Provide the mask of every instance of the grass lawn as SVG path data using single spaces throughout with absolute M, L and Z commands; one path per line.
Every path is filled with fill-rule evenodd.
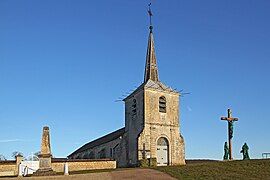
M 248 160 L 241 161 L 243 160 L 227 161 L 210 161 L 206 162 L 202 161 L 196 162 L 188 162 L 187 160 L 187 165 L 183 166 L 176 166 L 156 167 L 155 169 L 166 173 L 178 179 L 266 179 L 270 179 L 270 159 Z

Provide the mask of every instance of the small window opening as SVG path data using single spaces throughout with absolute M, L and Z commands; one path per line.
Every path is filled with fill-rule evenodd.
M 93 151 L 92 150 L 89 154 L 89 159 L 95 159 L 95 155 Z
M 113 156 L 113 150 L 114 149 L 110 148 L 110 155 L 111 159 Z
M 135 115 L 137 111 L 136 105 L 137 107 L 136 100 L 137 99 L 133 99 L 132 110 L 132 115 Z
M 99 157 L 102 158 L 106 158 L 106 153 L 105 148 L 103 149 L 99 152 Z
M 162 95 L 159 99 L 159 112 L 166 113 L 166 98 L 163 96 Z

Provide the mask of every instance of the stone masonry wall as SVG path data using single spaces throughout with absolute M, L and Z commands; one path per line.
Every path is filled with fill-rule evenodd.
M 57 172 L 64 172 L 64 165 L 67 161 L 68 165 L 69 171 L 81 171 L 86 170 L 105 169 L 115 169 L 116 167 L 116 161 L 108 159 L 98 160 L 81 160 L 75 159 L 77 160 L 52 160 L 52 169 Z M 3 176 L 17 176 L 18 174 L 18 166 L 20 165 L 15 162 L 17 161 L 0 161 L 0 177 Z
M 180 134 L 179 111 L 179 94 L 164 91 L 160 91 L 149 89 L 145 89 L 145 126 L 143 131 L 140 135 L 138 145 L 138 150 L 144 150 L 147 156 L 152 158 L 156 158 L 157 141 L 161 137 L 165 137 L 169 142 L 169 165 L 176 165 L 185 164 L 184 140 Z M 164 96 L 166 99 L 166 113 L 159 112 L 159 97 Z M 139 151 L 139 159 L 143 159 L 143 151 Z
M 67 161 L 69 171 L 80 171 L 87 170 L 104 169 L 115 169 L 116 167 L 116 161 L 112 160 L 70 160 L 66 161 L 53 161 L 52 164 L 52 169 L 57 172 L 64 172 L 64 165 Z
M 12 176 L 16 175 L 17 171 L 17 167 L 18 168 L 16 164 L 16 161 L 0 161 L 0 177 L 3 176 Z
M 141 132 L 142 132 L 144 125 L 144 91 L 145 90 L 141 89 L 140 90 L 136 92 L 127 99 L 125 101 L 125 126 L 127 134 L 127 140 L 128 144 L 127 148 L 128 150 L 127 155 L 128 157 L 127 162 L 130 166 L 134 166 L 137 165 L 138 161 L 138 137 Z M 135 105 L 135 100 L 136 102 L 136 107 L 134 107 Z

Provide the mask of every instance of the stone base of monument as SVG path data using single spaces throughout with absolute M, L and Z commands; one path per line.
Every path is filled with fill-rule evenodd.
M 49 168 L 47 169 L 39 169 L 35 172 L 34 172 L 32 176 L 50 176 L 57 175 L 57 173 L 51 169 Z
M 34 174 L 33 172 L 33 176 L 49 176 L 56 175 L 56 173 L 51 167 L 51 159 L 52 155 L 49 153 L 47 154 L 41 154 L 37 157 L 39 157 L 39 168 Z

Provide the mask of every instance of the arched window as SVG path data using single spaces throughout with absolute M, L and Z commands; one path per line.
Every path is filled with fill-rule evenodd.
M 106 158 L 106 151 L 104 147 L 99 153 L 99 158 L 102 158 L 100 159 L 105 158 Z
M 159 99 L 159 112 L 166 113 L 166 98 L 163 96 L 162 95 Z
M 95 159 L 95 155 L 93 151 L 92 150 L 89 154 L 89 159 Z
M 81 152 L 78 156 L 78 159 L 83 159 L 83 154 Z
M 158 139 L 157 144 L 159 146 L 168 146 L 168 144 L 169 144 L 167 139 L 163 137 L 162 137 Z
M 84 153 L 84 156 L 83 154 L 82 159 L 88 159 L 88 153 Z

